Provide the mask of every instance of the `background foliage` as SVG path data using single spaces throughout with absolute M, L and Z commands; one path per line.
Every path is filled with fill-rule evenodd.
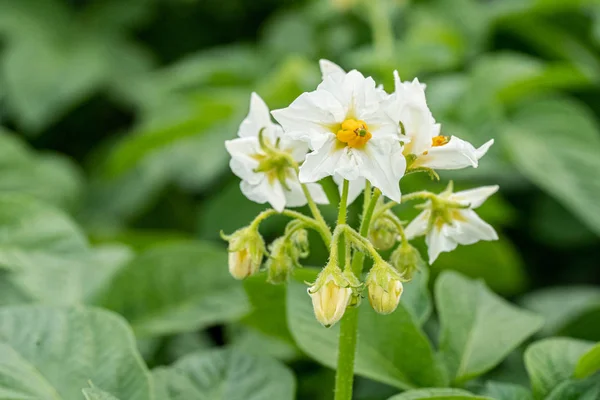
M 499 183 L 502 191 L 479 210 L 500 231 L 500 242 L 483 242 L 447 253 L 406 288 L 399 311 L 387 318 L 361 308 L 361 340 L 357 361 L 356 399 L 384 400 L 404 389 L 452 386 L 460 388 L 418 389 L 397 395 L 392 399 L 561 399 L 600 398 L 598 381 L 600 326 L 600 131 L 600 4 L 593 0 L 378 0 L 249 1 L 239 0 L 0 0 L 0 357 L 0 398 L 122 399 L 330 399 L 336 332 L 316 324 L 302 285 L 294 280 L 288 288 L 264 285 L 262 276 L 239 284 L 227 275 L 225 245 L 218 240 L 219 229 L 229 232 L 248 223 L 263 206 L 246 201 L 229 169 L 223 141 L 233 137 L 247 109 L 250 92 L 257 91 L 273 109 L 283 106 L 319 82 L 318 58 L 326 58 L 373 76 L 391 90 L 393 68 L 405 79 L 417 76 L 426 83 L 430 106 L 445 131 L 479 144 L 493 136 L 497 142 L 476 170 L 442 174 L 460 187 Z M 443 188 L 419 175 L 402 180 L 404 193 L 418 187 Z M 315 241 L 308 264 L 323 265 L 326 250 Z M 272 240 L 284 223 L 277 219 L 265 224 L 264 235 Z M 299 273 L 298 282 L 312 278 L 314 271 L 308 268 Z M 331 218 L 337 210 L 330 205 L 324 212 Z M 466 277 L 483 279 L 487 287 Z

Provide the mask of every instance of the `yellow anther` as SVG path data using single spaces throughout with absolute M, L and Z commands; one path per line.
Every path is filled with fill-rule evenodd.
M 441 136 L 436 136 L 432 138 L 432 146 L 435 147 L 441 146 L 447 144 L 449 141 L 449 137 L 440 135 Z
M 369 131 L 367 124 L 363 120 L 347 119 L 341 124 L 341 129 L 337 132 L 336 136 L 339 141 L 353 148 L 358 148 L 362 147 L 371 139 L 372 135 Z

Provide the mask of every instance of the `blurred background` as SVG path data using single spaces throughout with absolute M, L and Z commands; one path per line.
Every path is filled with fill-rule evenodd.
M 219 230 L 230 232 L 248 223 L 264 207 L 247 201 L 239 191 L 239 181 L 230 171 L 223 141 L 236 135 L 237 127 L 247 112 L 250 93 L 256 90 L 272 109 L 284 107 L 302 92 L 314 89 L 320 78 L 317 60 L 325 57 L 348 69 L 356 68 L 393 90 L 392 71 L 396 68 L 404 80 L 417 76 L 426 83 L 429 104 L 444 133 L 469 140 L 477 147 L 492 137 L 497 141 L 478 168 L 441 174 L 442 183 L 429 182 L 426 176 L 408 176 L 401 184 L 405 194 L 423 186 L 440 191 L 451 178 L 459 189 L 485 184 L 499 184 L 502 190 L 481 209 L 481 215 L 499 230 L 501 241 L 477 244 L 441 256 L 432 269 L 433 276 L 443 269 L 455 269 L 473 277 L 481 277 L 496 293 L 554 318 L 546 333 L 560 333 L 591 340 L 600 340 L 600 111 L 600 2 L 592 0 L 51 0 L 0 0 L 0 191 L 26 192 L 69 213 L 96 245 L 121 243 L 137 253 L 158 243 L 194 238 L 225 245 L 219 239 Z M 151 366 L 167 362 L 185 349 L 224 343 L 261 343 L 273 353 L 290 361 L 299 374 L 300 398 L 317 399 L 333 373 L 293 354 L 288 344 L 269 342 L 257 332 L 236 324 L 148 343 L 146 354 Z M 284 222 L 276 220 L 265 224 L 264 234 L 270 239 L 276 237 Z M 376 398 L 372 384 L 359 382 L 358 398 Z M 324 250 L 316 244 L 308 263 L 321 266 L 325 259 Z M 336 207 L 330 206 L 325 211 L 332 218 Z M 404 218 L 412 212 L 399 209 Z

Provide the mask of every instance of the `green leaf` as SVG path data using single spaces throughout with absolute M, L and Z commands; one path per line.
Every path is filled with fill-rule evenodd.
M 109 393 L 95 387 L 91 387 L 93 388 L 86 388 L 82 390 L 86 400 L 120 400 Z
M 428 340 L 413 317 L 406 309 L 401 302 L 396 311 L 389 315 L 380 315 L 373 311 L 367 302 L 363 302 L 359 309 L 358 343 L 355 368 L 356 374 L 403 389 L 421 387 L 443 386 L 447 383 L 442 366 L 440 365 Z M 337 353 L 339 330 L 339 323 L 330 328 L 325 328 L 315 319 L 310 299 L 306 291 L 306 284 L 291 280 L 288 286 L 287 299 L 287 317 L 290 330 L 299 347 L 311 357 L 328 367 L 335 368 L 337 360 Z M 314 279 L 314 274 L 305 269 L 298 271 L 297 277 L 301 281 Z
M 464 382 L 488 371 L 498 364 L 514 349 L 541 327 L 542 319 L 532 313 L 516 308 L 492 292 L 481 282 L 470 280 L 454 272 L 447 271 L 441 274 L 435 285 L 435 297 L 441 325 L 440 338 L 440 351 L 451 377 L 457 382 Z
M 485 385 L 484 389 L 481 394 L 487 396 L 496 400 L 533 400 L 533 396 L 531 392 L 526 388 L 522 386 L 514 384 L 501 382 L 494 382 L 488 381 Z
M 418 271 L 410 282 L 404 283 L 404 288 L 401 300 L 402 304 L 406 309 L 421 326 L 429 319 L 433 308 L 431 296 L 428 288 L 429 268 L 423 268 L 422 270 Z
M 181 359 L 172 366 L 167 368 L 163 367 L 153 370 L 153 375 L 155 379 L 157 398 L 161 400 L 185 400 L 189 399 L 204 400 L 293 400 L 295 391 L 295 380 L 293 374 L 287 367 L 275 360 L 262 356 L 250 355 L 231 349 L 216 349 L 210 351 L 191 354 Z
M 524 359 L 525 363 L 531 382 L 534 395 L 539 399 L 544 398 L 550 394 L 558 385 L 572 377 L 578 362 L 582 355 L 589 351 L 593 345 L 589 342 L 565 338 L 550 338 L 536 342 L 527 348 Z
M 545 323 L 541 331 L 543 335 L 548 336 L 563 332 L 567 326 L 581 318 L 587 313 L 593 310 L 600 308 L 600 289 L 594 286 L 572 286 L 568 287 L 557 287 L 541 289 L 530 293 L 523 297 L 520 302 L 522 306 L 544 317 Z
M 522 105 L 509 126 L 503 132 L 505 145 L 519 171 L 546 192 L 555 198 L 578 217 L 596 234 L 600 234 L 600 203 L 596 200 L 600 195 L 600 180 L 590 178 L 591 174 L 600 169 L 600 158 L 596 157 L 600 150 L 600 136 L 593 118 L 588 111 L 572 101 L 568 102 L 563 99 L 547 99 Z
M 584 380 L 576 380 L 570 379 L 559 384 L 550 394 L 545 400 L 595 400 L 600 398 L 600 374 L 596 374 Z
M 584 354 L 579 360 L 575 368 L 574 377 L 580 379 L 585 378 L 595 373 L 600 370 L 600 343 L 598 343 Z
M 119 271 L 97 302 L 104 307 L 119 312 L 128 319 L 137 335 L 142 336 L 164 335 L 189 331 L 220 323 L 239 319 L 249 311 L 249 305 L 241 283 L 234 280 L 227 271 L 227 250 L 207 243 L 190 241 L 157 246 L 142 253 Z
M 488 242 L 482 241 L 469 246 L 460 246 L 452 252 L 442 253 L 431 268 L 433 273 L 436 277 L 445 270 L 453 270 L 472 278 L 481 278 L 493 291 L 503 295 L 513 295 L 517 293 L 522 293 L 528 284 L 528 280 L 524 264 L 519 253 L 507 237 L 502 237 L 499 241 Z
M 82 398 L 82 390 L 92 382 L 120 398 L 131 400 L 152 400 L 150 375 L 137 351 L 131 330 L 121 318 L 109 312 L 91 308 L 54 308 L 38 306 L 15 306 L 0 308 L 0 399 L 28 398 L 66 400 Z
M 461 389 L 445 388 L 434 388 L 430 389 L 422 389 L 410 390 L 390 398 L 387 400 L 464 400 L 491 400 L 491 398 L 479 396 L 473 394 Z

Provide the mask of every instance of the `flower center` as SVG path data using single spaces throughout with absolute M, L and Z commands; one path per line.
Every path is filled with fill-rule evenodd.
M 449 137 L 440 135 L 441 136 L 436 136 L 432 138 L 432 146 L 434 147 L 438 147 L 447 144 L 449 141 Z
M 352 148 L 359 148 L 364 146 L 372 137 L 372 135 L 369 131 L 367 124 L 363 120 L 347 119 L 341 124 L 341 129 L 336 133 L 337 140 Z

